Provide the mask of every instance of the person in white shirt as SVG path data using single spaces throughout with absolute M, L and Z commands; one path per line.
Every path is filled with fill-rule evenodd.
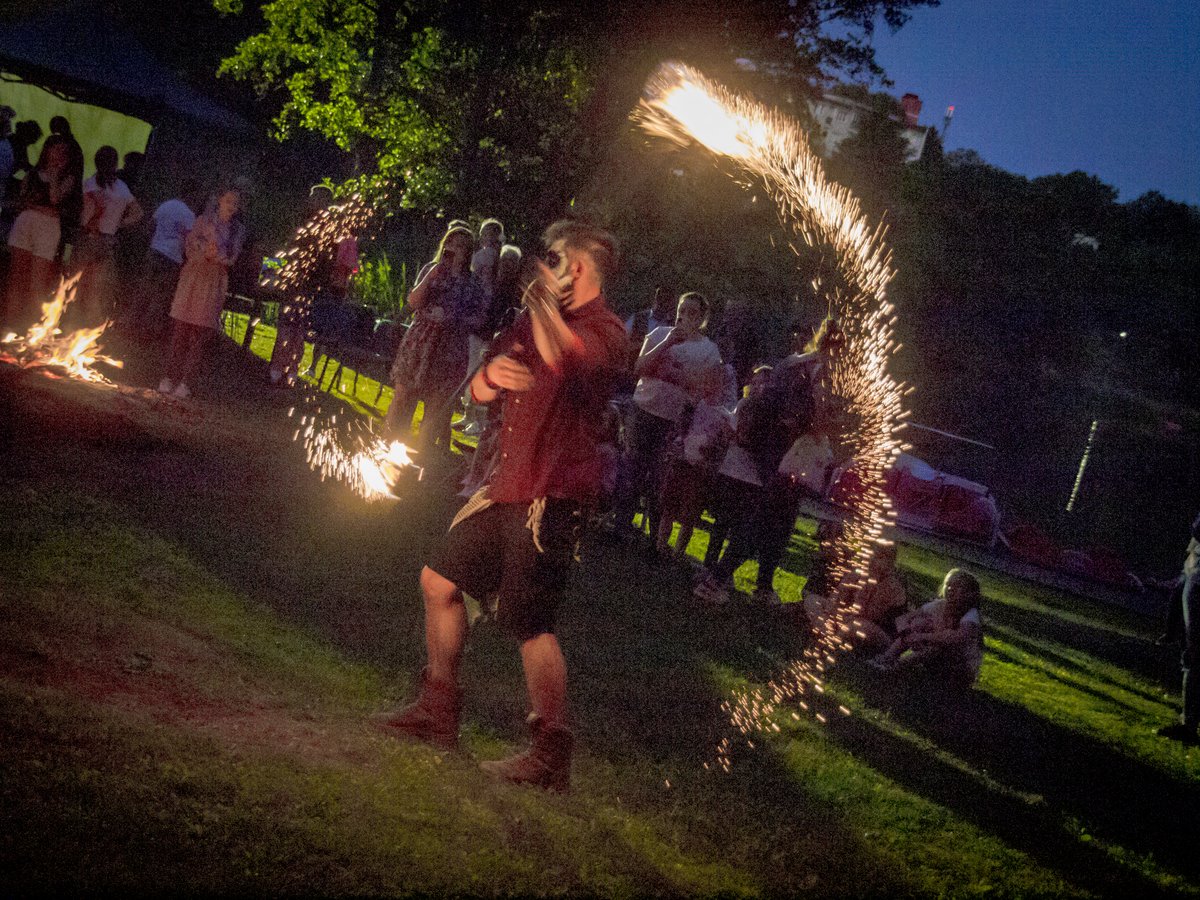
M 710 310 L 708 300 L 696 291 L 682 294 L 677 305 L 675 325 L 656 328 L 647 335 L 634 369 L 638 378 L 633 397 L 632 417 L 629 428 L 629 449 L 616 521 L 620 529 L 630 524 L 639 497 L 644 497 L 651 536 L 657 535 L 658 524 L 659 462 L 671 429 L 688 404 L 699 400 L 711 370 L 721 368 L 721 357 L 716 345 L 702 333 Z
M 189 178 L 182 183 L 179 195 L 163 202 L 155 210 L 152 216 L 154 230 L 144 260 L 134 301 L 121 323 L 148 337 L 161 338 L 165 334 L 169 321 L 168 313 L 184 260 L 184 243 L 196 220 L 195 210 L 201 206 L 201 189 L 197 179 Z
M 897 671 L 919 665 L 939 673 L 949 685 L 968 687 L 978 679 L 983 657 L 983 626 L 979 608 L 982 590 L 976 578 L 964 570 L 955 568 L 947 572 L 938 597 L 913 612 L 899 617 L 896 621 L 897 638 L 885 651 L 871 661 L 872 667 L 885 672 Z
M 77 304 L 82 326 L 96 326 L 106 321 L 111 313 L 112 288 L 114 270 L 113 259 L 117 233 L 120 228 L 135 224 L 144 217 L 141 208 L 126 184 L 116 176 L 119 159 L 116 149 L 108 145 L 100 147 L 95 156 L 96 173 L 83 183 L 83 210 L 80 220 L 80 232 L 71 265 L 80 273 L 77 291 Z

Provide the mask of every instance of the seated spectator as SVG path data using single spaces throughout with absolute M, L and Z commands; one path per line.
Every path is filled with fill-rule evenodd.
M 885 651 L 898 637 L 897 620 L 908 611 L 906 591 L 896 568 L 897 550 L 895 544 L 877 546 L 868 570 L 868 583 L 857 591 L 851 611 L 852 615 L 848 624 L 857 634 L 856 649 L 875 654 Z
M 709 483 L 717 465 L 722 461 L 731 433 L 730 416 L 720 403 L 724 380 L 722 369 L 713 368 L 709 373 L 703 397 L 685 411 L 678 424 L 677 434 L 664 463 L 666 469 L 660 495 L 660 522 L 656 540 L 656 550 L 665 557 L 670 551 L 670 539 L 675 522 L 679 522 L 680 530 L 675 547 L 676 559 L 685 555 L 695 526 L 703 511 Z
M 956 568 L 947 572 L 938 597 L 915 611 L 901 616 L 896 621 L 897 637 L 883 653 L 871 660 L 871 665 L 881 671 L 896 671 L 919 665 L 940 675 L 947 684 L 968 688 L 978 678 L 983 656 L 983 627 L 979 607 L 981 592 L 979 582 L 968 572 Z

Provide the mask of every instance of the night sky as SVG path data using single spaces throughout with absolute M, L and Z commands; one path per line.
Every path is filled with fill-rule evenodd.
M 884 25 L 876 33 L 877 58 L 895 84 L 891 93 L 917 92 L 925 103 L 920 122 L 940 126 L 948 104 L 957 107 L 946 143 L 947 149 L 974 148 L 989 164 L 1030 177 L 1082 169 L 1117 188 L 1122 203 L 1154 189 L 1175 200 L 1200 204 L 1200 0 L 943 0 L 941 7 L 916 10 L 910 22 L 893 36 Z

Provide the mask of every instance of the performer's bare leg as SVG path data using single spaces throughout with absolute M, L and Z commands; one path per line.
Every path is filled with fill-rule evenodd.
M 538 715 L 548 729 L 565 727 L 566 675 L 565 661 L 556 637 L 553 633 L 543 633 L 522 643 L 520 649 L 527 686 L 533 712 Z
M 467 628 L 466 612 L 461 593 L 455 584 L 426 566 L 421 573 L 421 584 L 425 605 L 426 637 L 429 674 L 434 681 L 456 685 Z

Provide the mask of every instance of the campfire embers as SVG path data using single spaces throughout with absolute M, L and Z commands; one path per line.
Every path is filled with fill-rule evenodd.
M 99 347 L 99 340 L 106 328 L 106 323 L 94 328 L 84 328 L 64 332 L 60 326 L 65 312 L 74 299 L 79 275 L 62 279 L 54 297 L 42 306 L 41 318 L 23 334 L 9 333 L 0 338 L 0 361 L 26 369 L 39 369 L 51 376 L 68 377 L 92 383 L 114 385 L 96 366 L 101 363 L 119 369 L 123 363 L 104 354 Z

